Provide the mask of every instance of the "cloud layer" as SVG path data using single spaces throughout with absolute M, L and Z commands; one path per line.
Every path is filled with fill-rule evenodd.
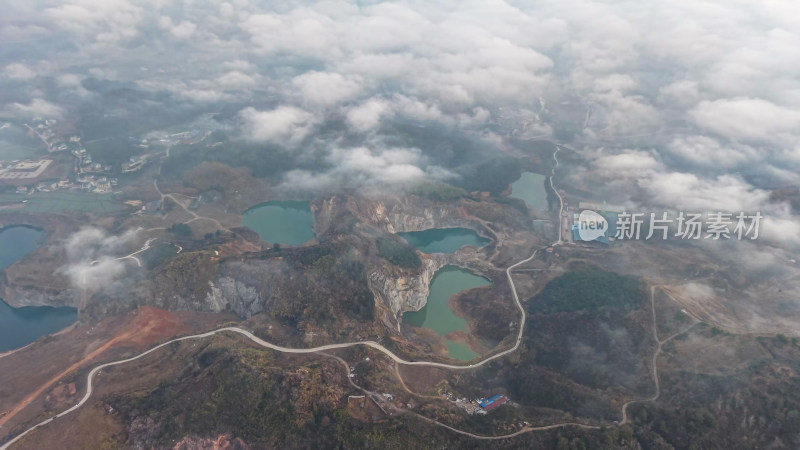
M 38 1 L 9 0 L 0 27 L 0 37 L 8 50 L 0 53 L 0 113 L 4 118 L 69 115 L 77 98 L 86 102 L 99 95 L 81 85 L 90 78 L 136 83 L 139 88 L 207 109 L 235 108 L 239 136 L 255 143 L 267 143 L 305 154 L 314 146 L 317 158 L 333 167 L 323 173 L 291 171 L 283 182 L 313 179 L 392 184 L 444 171 L 432 163 L 434 149 L 394 142 L 385 130 L 394 123 L 436 124 L 461 130 L 473 138 L 502 143 L 508 137 L 557 136 L 597 162 L 591 173 L 627 196 L 622 201 L 702 208 L 771 208 L 777 220 L 795 221 L 783 207 L 766 205 L 770 188 L 800 184 L 800 15 L 792 1 L 749 2 L 676 0 L 653 2 L 560 1 L 368 2 L 321 1 L 286 4 L 240 0 L 201 0 L 188 3 L 172 0 Z M 344 129 L 336 135 L 329 133 L 331 123 Z
M 131 242 L 137 231 L 131 231 L 119 236 L 109 235 L 105 230 L 95 227 L 84 227 L 67 238 L 63 244 L 68 258 L 68 263 L 59 269 L 68 276 L 72 285 L 81 290 L 93 292 L 106 287 L 118 278 L 126 269 L 125 262 L 114 258 L 115 253 L 125 248 Z

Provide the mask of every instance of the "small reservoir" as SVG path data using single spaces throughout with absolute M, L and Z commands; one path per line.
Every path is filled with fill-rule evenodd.
M 452 266 L 445 266 L 436 272 L 431 282 L 429 296 L 426 305 L 418 311 L 405 312 L 402 317 L 402 321 L 411 325 L 430 328 L 443 337 L 452 332 L 457 331 L 469 332 L 467 322 L 464 318 L 457 316 L 449 306 L 450 297 L 465 290 L 478 287 L 491 285 L 491 281 L 483 277 L 478 276 L 467 270 Z M 444 338 L 450 357 L 459 360 L 469 360 L 479 356 L 466 345 Z
M 24 346 L 38 339 L 43 336 L 55 333 L 69 326 L 77 320 L 77 309 L 70 307 L 30 307 L 12 308 L 0 299 L 0 352 L 16 349 Z
M 14 225 L 0 229 L 0 270 L 4 269 L 39 247 L 43 234 L 42 230 L 30 226 L 22 225 Z
M 249 208 L 243 215 L 242 224 L 257 233 L 264 242 L 294 246 L 302 245 L 315 237 L 313 229 L 313 219 L 309 202 L 287 201 L 271 201 Z
M 521 199 L 526 202 L 531 210 L 535 213 L 542 214 L 546 214 L 549 208 L 548 204 L 547 195 L 545 188 L 545 183 L 547 179 L 544 175 L 525 171 L 519 179 L 512 184 L 512 197 Z
M 470 246 L 481 247 L 489 243 L 489 239 L 481 237 L 473 230 L 465 228 L 434 228 L 421 231 L 411 232 L 399 232 L 398 235 L 402 237 L 410 244 L 423 253 L 453 253 L 465 246 Z
M 43 336 L 57 332 L 77 321 L 77 309 L 69 307 L 32 307 L 12 308 L 0 299 L 0 353 L 22 347 L 38 339 Z M 27 226 L 10 226 L 0 230 L 0 270 L 4 269 L 34 250 L 40 245 L 43 234 L 42 230 Z

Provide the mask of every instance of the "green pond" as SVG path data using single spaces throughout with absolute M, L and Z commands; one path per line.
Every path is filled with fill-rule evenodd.
M 32 307 L 12 308 L 0 299 L 0 352 L 15 349 L 26 345 L 41 337 L 58 331 L 68 326 L 77 320 L 77 309 L 68 307 Z M 7 267 L 38 247 L 43 234 L 41 230 L 26 226 L 12 226 L 0 229 L 0 270 Z
M 543 175 L 529 172 L 525 172 L 519 179 L 512 184 L 512 192 L 511 196 L 517 198 L 524 200 L 533 211 L 543 213 L 548 211 L 547 193 L 545 189 L 545 183 L 547 178 Z
M 242 224 L 254 231 L 266 242 L 295 246 L 303 244 L 314 238 L 313 219 L 309 202 L 285 201 L 272 201 L 253 206 L 243 214 Z
M 463 247 L 468 245 L 478 247 L 482 247 L 491 241 L 480 236 L 473 230 L 465 228 L 435 228 L 421 231 L 411 232 L 401 232 L 396 234 L 402 237 L 409 243 L 424 253 L 453 253 Z
M 34 250 L 39 246 L 41 239 L 43 235 L 43 231 L 29 226 L 18 225 L 16 226 L 11 226 L 0 229 L 0 270 L 4 269 Z
M 418 311 L 407 312 L 402 315 L 403 322 L 416 326 L 430 328 L 440 335 L 444 336 L 455 331 L 462 331 L 469 332 L 466 319 L 456 315 L 449 306 L 450 297 L 462 291 L 477 287 L 491 285 L 490 281 L 471 272 L 454 266 L 446 266 L 436 272 L 431 282 L 429 295 L 426 305 Z M 469 360 L 479 356 L 464 344 L 445 339 L 450 357 L 460 360 Z
M 448 353 L 451 358 L 462 361 L 469 361 L 481 355 L 471 350 L 467 344 L 456 342 L 445 338 L 445 343 L 448 350 Z

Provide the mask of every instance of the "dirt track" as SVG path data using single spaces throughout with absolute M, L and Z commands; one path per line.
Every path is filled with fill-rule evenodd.
M 142 344 L 147 338 L 159 333 L 158 328 L 163 328 L 163 314 L 154 308 L 143 308 L 130 324 L 126 326 L 111 339 L 82 358 L 57 374 L 28 395 L 13 408 L 0 418 L 0 427 L 2 427 L 43 393 L 61 379 L 91 362 L 97 357 L 118 344 Z M 7 356 L 13 352 L 2 355 Z

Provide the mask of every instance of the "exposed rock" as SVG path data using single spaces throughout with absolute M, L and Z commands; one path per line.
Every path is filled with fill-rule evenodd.
M 417 311 L 426 305 L 431 281 L 436 272 L 445 265 L 451 264 L 464 267 L 479 266 L 486 258 L 479 251 L 464 249 L 451 255 L 445 254 L 420 255 L 423 264 L 420 269 L 410 270 L 401 269 L 386 262 L 372 269 L 369 275 L 370 286 L 374 294 L 386 304 L 394 317 L 383 321 L 388 325 L 395 325 L 400 314 L 407 311 Z M 417 231 L 433 228 L 466 227 L 483 231 L 482 225 L 464 217 L 457 204 L 445 204 L 434 202 L 417 197 L 401 197 L 349 198 L 347 206 L 364 222 L 390 233 Z M 489 266 L 478 271 L 491 270 Z
M 475 227 L 470 221 L 461 217 L 457 204 L 441 204 L 413 196 L 408 197 L 398 197 L 348 198 L 348 207 L 360 218 L 365 222 L 391 233 L 411 231 L 418 231 L 432 228 L 453 227 Z
M 137 450 L 145 450 L 157 447 L 157 437 L 161 428 L 159 424 L 149 417 L 142 417 L 140 416 L 133 419 L 127 428 L 129 443 L 131 448 Z
M 4 275 L 0 277 L 0 297 L 9 305 L 16 308 L 28 306 L 52 306 L 56 307 L 65 306 L 77 306 L 79 298 L 76 292 L 72 289 L 58 289 L 41 286 L 28 286 L 9 283 Z
M 241 438 L 234 438 L 229 435 L 221 435 L 216 438 L 203 438 L 187 436 L 185 437 L 173 447 L 173 450 L 245 450 L 249 448 Z
M 335 217 L 336 217 L 344 202 L 338 196 L 334 196 L 322 201 L 312 203 L 310 207 L 314 220 L 314 231 L 317 236 L 327 233 L 331 229 Z
M 403 270 L 395 267 L 387 262 L 370 273 L 369 278 L 373 292 L 377 293 L 390 308 L 392 312 L 396 315 L 406 311 L 416 311 L 425 306 L 429 292 L 429 284 L 437 270 L 451 262 L 448 255 L 422 255 L 422 267 L 415 273 L 409 270 Z
M 22 211 L 12 212 L 4 211 L 0 220 L 0 229 L 7 226 L 31 226 L 45 231 L 39 247 L 11 265 L 0 271 L 0 298 L 13 307 L 36 306 L 77 306 L 79 297 L 71 288 L 66 276 L 58 269 L 66 263 L 66 255 L 62 241 L 87 220 L 84 216 L 77 214 L 33 214 Z
M 229 309 L 241 317 L 249 317 L 259 312 L 263 311 L 264 307 L 261 297 L 255 287 L 251 287 L 230 277 L 220 277 L 216 283 L 210 281 L 210 289 L 206 296 L 205 300 L 207 308 L 212 311 L 217 312 Z
M 32 306 L 77 306 L 79 295 L 72 290 L 68 279 L 60 269 L 65 260 L 64 252 L 60 245 L 51 244 L 40 247 L 25 256 L 0 272 L 0 298 L 13 307 Z
M 152 272 L 150 278 L 151 287 L 150 292 L 151 298 L 146 302 L 158 307 L 169 310 L 218 311 L 214 306 L 206 304 L 207 296 L 211 289 L 212 282 L 217 281 L 218 267 L 218 260 L 209 252 L 184 252 L 160 267 L 156 272 Z

